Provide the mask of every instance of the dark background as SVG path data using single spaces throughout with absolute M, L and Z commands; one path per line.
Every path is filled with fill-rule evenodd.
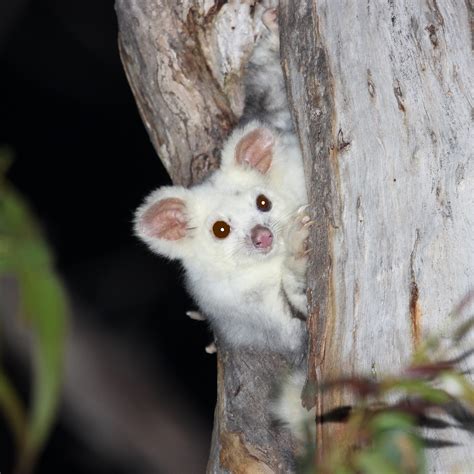
M 184 292 L 179 266 L 154 256 L 132 234 L 133 212 L 145 195 L 155 187 L 169 183 L 169 179 L 153 149 L 140 119 L 118 56 L 116 19 L 112 0 L 0 0 L 0 144 L 10 145 L 16 157 L 8 178 L 27 199 L 42 225 L 56 257 L 58 271 L 64 280 L 72 301 L 88 311 L 74 311 L 74 317 L 138 347 L 137 361 L 143 356 L 151 370 L 156 363 L 173 379 L 180 392 L 203 422 L 203 437 L 209 440 L 215 397 L 215 357 L 204 353 L 204 347 L 212 339 L 204 324 L 189 320 L 184 312 L 194 306 Z M 108 454 L 86 444 L 61 413 L 36 472 L 100 473 L 131 472 Z M 0 414 L 0 471 L 5 474 L 11 469 L 12 457 L 11 441 Z M 17 371 L 13 356 L 10 372 L 26 393 L 28 376 Z M 148 381 L 158 390 L 168 380 L 154 380 Z M 125 387 L 132 398 L 134 387 Z

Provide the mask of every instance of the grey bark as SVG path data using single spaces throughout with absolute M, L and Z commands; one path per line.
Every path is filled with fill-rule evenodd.
M 449 331 L 449 313 L 472 288 L 474 272 L 474 198 L 474 175 L 472 121 L 473 102 L 472 3 L 463 1 L 444 1 L 355 2 L 324 0 L 285 4 L 281 15 L 283 55 L 290 100 L 303 151 L 310 191 L 310 203 L 317 223 L 311 235 L 312 261 L 308 272 L 311 342 L 309 372 L 313 381 L 333 379 L 343 375 L 396 373 L 407 361 L 424 334 Z M 457 441 L 461 446 L 428 451 L 430 472 L 473 472 L 472 435 L 460 430 L 450 429 L 429 434 L 430 438 Z M 328 424 L 318 426 L 317 444 L 319 457 L 340 437 L 340 428 Z M 317 399 L 317 413 L 321 415 L 337 406 L 352 403 L 345 392 L 333 392 Z M 466 348 L 474 346 L 472 334 Z
M 378 374 L 397 371 L 407 360 L 425 332 L 446 329 L 448 313 L 472 287 L 474 265 L 473 212 L 472 106 L 473 102 L 472 3 L 465 1 L 407 0 L 386 2 L 329 0 L 283 3 L 280 15 L 283 60 L 291 106 L 303 152 L 311 206 L 316 222 L 310 237 L 313 251 L 308 275 L 310 349 L 309 376 L 314 381 L 361 373 Z M 254 1 L 182 0 L 117 0 L 121 52 L 127 75 L 152 142 L 175 183 L 187 185 L 200 180 L 218 164 L 218 149 L 242 110 L 241 70 L 259 27 L 253 20 Z M 282 431 L 274 439 L 265 409 L 273 377 L 289 364 L 269 354 L 231 353 L 218 351 L 219 391 L 209 472 L 285 472 L 291 447 Z M 440 437 L 459 440 L 461 447 L 430 451 L 430 472 L 468 471 L 474 462 L 470 435 L 447 429 Z M 351 400 L 343 393 L 333 393 L 317 399 L 318 414 Z M 335 428 L 325 424 L 317 429 L 320 453 L 339 437 Z

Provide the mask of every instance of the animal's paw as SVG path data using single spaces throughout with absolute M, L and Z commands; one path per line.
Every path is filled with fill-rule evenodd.
M 204 321 L 207 319 L 199 312 L 194 310 L 190 310 L 186 312 L 186 315 L 190 318 L 194 320 L 200 321 Z
M 186 315 L 190 318 L 197 321 L 205 321 L 206 319 L 199 311 L 191 310 L 187 311 L 186 310 Z M 205 347 L 205 352 L 209 354 L 213 354 L 217 352 L 217 348 L 215 342 L 212 342 Z
M 278 9 L 276 8 L 270 8 L 266 10 L 265 10 L 262 16 L 262 21 L 269 31 L 275 34 L 278 34 L 278 27 L 279 29 L 278 20 Z
M 205 347 L 205 352 L 209 354 L 212 354 L 217 353 L 217 348 L 215 342 L 211 342 L 208 346 Z
M 308 212 L 308 206 L 306 205 L 299 208 L 295 214 L 288 228 L 286 240 L 290 256 L 297 260 L 306 260 L 308 253 L 308 238 L 310 226 L 314 223 L 311 219 Z

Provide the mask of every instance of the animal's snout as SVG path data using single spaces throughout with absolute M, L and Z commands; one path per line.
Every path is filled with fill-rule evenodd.
M 266 252 L 270 250 L 272 246 L 273 240 L 273 236 L 272 232 L 268 228 L 261 225 L 256 225 L 251 231 L 251 239 L 252 243 L 255 248 Z

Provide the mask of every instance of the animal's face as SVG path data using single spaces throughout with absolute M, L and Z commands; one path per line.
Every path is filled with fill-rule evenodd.
M 189 220 L 190 236 L 195 252 L 206 261 L 213 261 L 214 265 L 236 266 L 249 264 L 281 254 L 284 250 L 284 238 L 285 224 L 288 220 L 288 215 L 294 211 L 279 192 L 269 186 L 265 177 L 251 170 L 246 171 L 247 176 L 230 176 L 218 173 L 213 182 L 194 191 L 190 205 L 191 212 Z
M 195 264 L 201 263 L 212 270 L 226 270 L 281 255 L 285 246 L 284 238 L 285 224 L 295 210 L 293 201 L 288 202 L 285 193 L 272 186 L 270 173 L 274 138 L 269 130 L 257 128 L 243 135 L 238 141 L 230 139 L 224 151 L 222 168 L 206 182 L 191 189 L 179 187 L 167 187 L 154 192 L 137 212 L 136 232 L 155 252 L 170 258 L 179 258 L 185 262 L 191 261 Z

